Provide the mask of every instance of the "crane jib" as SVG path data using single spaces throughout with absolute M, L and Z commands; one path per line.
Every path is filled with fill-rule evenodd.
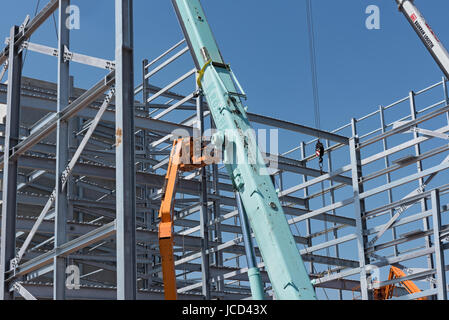
M 434 59 L 437 64 L 443 72 L 449 80 L 449 54 L 448 52 L 430 26 L 426 21 L 424 17 L 412 1 L 408 0 L 396 0 L 399 6 L 400 11 L 402 12 L 407 19 Z
M 277 299 L 289 299 L 316 300 L 316 295 L 287 220 L 262 155 L 257 146 L 255 137 L 241 134 L 252 130 L 244 107 L 240 98 L 245 95 L 230 67 L 225 62 L 218 47 L 199 0 L 172 0 L 179 21 L 190 49 L 196 67 L 200 72 L 201 91 L 208 103 L 209 109 L 218 130 L 215 141 L 233 141 L 228 146 L 224 145 L 225 162 L 226 170 L 239 194 L 250 224 L 254 234 L 275 294 Z M 226 161 L 226 156 L 236 148 L 235 155 L 244 157 L 245 161 Z M 232 136 L 228 140 L 228 133 Z

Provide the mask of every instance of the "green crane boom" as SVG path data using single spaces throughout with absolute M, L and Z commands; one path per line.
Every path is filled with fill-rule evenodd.
M 200 72 L 198 82 L 206 99 L 218 131 L 213 137 L 212 141 L 217 146 L 224 146 L 224 163 L 236 189 L 239 193 L 260 250 L 268 274 L 277 299 L 298 299 L 307 300 L 316 299 L 316 295 L 297 247 L 261 153 L 258 147 L 244 108 L 241 101 L 242 91 L 238 82 L 230 68 L 225 62 L 220 52 L 199 0 L 172 0 L 179 20 L 197 68 Z

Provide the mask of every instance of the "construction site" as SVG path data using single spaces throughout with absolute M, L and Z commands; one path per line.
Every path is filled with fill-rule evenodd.
M 44 0 L 35 15 L 17 16 L 0 54 L 1 239 L 0 254 L 0 300 L 406 300 L 447 300 L 448 285 L 446 281 L 449 240 L 449 143 L 449 54 L 430 27 L 432 19 L 418 11 L 423 0 L 392 0 L 401 12 L 396 19 L 407 19 L 417 52 L 426 48 L 442 77 L 425 80 L 430 86 L 398 93 L 403 98 L 375 107 L 363 105 L 364 117 L 348 117 L 346 122 L 330 130 L 291 121 L 258 113 L 258 106 L 247 105 L 248 96 L 221 48 L 220 39 L 213 34 L 216 21 L 208 20 L 200 0 L 167 0 L 176 15 L 180 38 L 169 39 L 173 44 L 138 62 L 134 57 L 135 30 L 145 27 L 134 23 L 136 0 L 109 0 L 114 10 L 115 29 L 108 30 L 115 40 L 114 60 L 71 51 L 69 22 L 77 0 Z M 57 69 L 56 83 L 29 76 L 22 71 L 27 55 L 45 55 Z M 53 18 L 57 36 L 54 46 L 45 45 L 30 37 Z M 104 74 L 91 82 L 95 85 L 81 85 L 70 66 L 80 64 Z M 310 0 L 304 0 L 308 11 L 309 41 L 312 58 L 315 49 Z M 278 139 L 290 142 L 277 144 Z

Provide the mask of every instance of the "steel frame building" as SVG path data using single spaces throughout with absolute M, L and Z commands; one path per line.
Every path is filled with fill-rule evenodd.
M 116 0 L 116 58 L 112 61 L 70 52 L 69 30 L 64 27 L 70 0 L 51 0 L 36 17 L 12 28 L 8 44 L 0 54 L 0 82 L 7 73 L 7 82 L 0 84 L 0 103 L 6 104 L 5 120 L 0 126 L 2 151 L 2 199 L 0 265 L 0 299 L 163 299 L 163 289 L 157 238 L 157 212 L 173 134 L 181 130 L 190 134 L 203 123 L 213 128 L 206 105 L 199 95 L 194 81 L 195 67 L 169 84 L 156 85 L 152 78 L 190 51 L 183 39 L 152 61 L 142 62 L 142 83 L 134 86 L 133 35 L 132 0 Z M 444 201 L 449 189 L 444 177 L 449 165 L 448 147 L 449 107 L 447 79 L 418 92 L 411 92 L 404 98 L 330 132 L 325 131 L 253 113 L 248 114 L 251 121 L 263 127 L 276 128 L 297 146 L 275 154 L 266 153 L 267 162 L 274 164 L 273 178 L 299 250 L 308 268 L 315 287 L 338 299 L 372 299 L 372 289 L 400 280 L 385 281 L 384 271 L 392 264 L 406 271 L 408 280 L 417 281 L 422 291 L 413 295 L 401 290 L 395 299 L 415 299 L 421 297 L 447 300 L 446 265 L 449 231 Z M 242 234 L 231 183 L 220 164 L 214 164 L 197 172 L 184 175 L 179 183 L 175 219 L 175 249 L 179 299 L 245 299 L 250 297 Z M 23 50 L 54 56 L 58 64 L 58 82 L 54 83 L 22 77 Z M 107 74 L 89 89 L 74 88 L 69 68 L 71 63 L 81 63 L 106 70 Z M 59 8 L 59 38 L 57 49 L 30 42 L 28 38 Z M 319 171 L 313 148 L 317 138 L 326 143 L 326 160 L 324 172 Z M 67 289 L 69 266 L 78 266 L 80 273 L 80 285 Z M 262 272 L 267 298 L 274 298 L 267 274 Z M 190 93 L 181 95 L 176 88 L 180 85 L 192 84 Z M 255 244 L 259 267 L 265 267 Z

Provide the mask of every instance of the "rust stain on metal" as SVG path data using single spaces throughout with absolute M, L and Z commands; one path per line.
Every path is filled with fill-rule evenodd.
M 116 131 L 116 146 L 119 146 L 122 142 L 122 140 L 123 132 L 121 128 L 118 128 Z

